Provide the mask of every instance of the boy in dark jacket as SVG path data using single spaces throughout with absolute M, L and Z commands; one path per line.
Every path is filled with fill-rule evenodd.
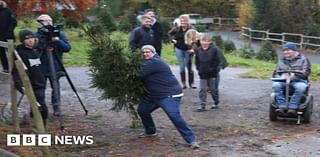
M 38 105 L 40 104 L 39 109 L 41 113 L 43 120 L 45 126 L 46 124 L 46 120 L 48 116 L 48 110 L 45 101 L 45 79 L 42 73 L 41 73 L 39 65 L 41 64 L 39 56 L 34 50 L 35 41 L 35 37 L 31 31 L 26 29 L 24 29 L 19 32 L 19 37 L 22 44 L 18 45 L 16 49 L 19 55 L 26 66 L 27 68 L 27 73 L 31 83 Z M 13 73 L 13 79 L 15 83 L 16 88 L 20 93 L 24 93 L 23 86 L 22 82 L 19 76 L 16 68 L 14 66 Z
M 195 52 L 196 54 L 196 67 L 198 71 L 200 78 L 200 93 L 199 91 L 200 103 L 201 101 L 199 108 L 196 110 L 200 112 L 204 110 L 207 103 L 207 95 L 208 87 L 210 91 L 215 91 L 217 87 L 216 86 L 217 77 L 220 69 L 220 63 L 221 61 L 218 50 L 212 43 L 212 39 L 210 35 L 202 35 L 200 39 L 201 47 L 197 48 Z M 211 109 L 217 108 L 217 106 L 219 102 L 219 96 L 215 93 L 217 92 L 210 92 L 211 95 L 214 101 L 214 105 L 212 105 Z

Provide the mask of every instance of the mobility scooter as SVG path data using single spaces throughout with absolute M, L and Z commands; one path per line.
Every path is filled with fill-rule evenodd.
M 305 91 L 301 98 L 299 106 L 297 110 L 296 114 L 293 114 L 287 113 L 288 108 L 288 104 L 290 100 L 290 99 L 294 92 L 294 88 L 290 85 L 291 80 L 290 77 L 286 78 L 272 78 L 271 77 L 272 81 L 281 82 L 285 82 L 285 87 L 284 91 L 286 106 L 285 113 L 277 112 L 276 113 L 276 109 L 278 109 L 278 103 L 276 99 L 276 94 L 272 92 L 271 97 L 272 101 L 270 105 L 269 112 L 269 117 L 271 121 L 277 121 L 278 117 L 283 118 L 293 118 L 297 119 L 297 123 L 295 124 L 301 124 L 302 119 L 304 123 L 308 123 L 311 121 L 311 117 L 313 109 L 313 97 L 309 92 L 310 84 L 308 81 L 308 86 Z M 282 71 L 277 73 L 286 73 L 290 76 L 291 76 L 292 73 L 297 74 L 302 72 L 291 70 L 285 70 L 287 71 Z

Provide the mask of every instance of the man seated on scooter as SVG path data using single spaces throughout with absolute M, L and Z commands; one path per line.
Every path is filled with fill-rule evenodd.
M 300 100 L 306 89 L 308 85 L 308 77 L 311 72 L 311 65 L 309 61 L 303 54 L 299 53 L 296 44 L 291 42 L 287 42 L 287 43 L 283 45 L 283 57 L 279 61 L 274 72 L 274 77 L 282 78 L 287 79 L 289 76 L 290 80 L 290 86 L 294 87 L 294 92 L 287 104 L 286 103 L 286 99 L 284 94 L 286 82 L 273 82 L 272 89 L 275 94 L 278 105 L 278 109 L 275 111 L 279 113 L 284 113 L 287 111 L 288 114 L 296 115 L 298 107 L 299 109 Z M 289 74 L 282 72 L 287 70 L 297 71 Z

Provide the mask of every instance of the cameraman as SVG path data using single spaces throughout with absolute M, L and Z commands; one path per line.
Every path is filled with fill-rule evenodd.
M 60 28 L 53 26 L 52 18 L 46 14 L 41 14 L 37 19 L 37 21 L 40 25 L 37 32 L 35 33 L 38 39 L 38 43 L 36 49 L 40 55 L 40 59 L 42 63 L 40 68 L 46 79 L 45 80 L 49 78 L 52 91 L 51 101 L 53 108 L 54 115 L 59 116 L 60 112 L 60 87 L 59 78 L 65 75 L 64 71 L 62 70 L 63 58 L 63 52 L 70 52 L 71 47 L 66 36 L 64 32 L 60 31 Z M 56 87 L 55 87 L 51 76 L 53 75 L 50 69 L 50 64 L 48 56 L 48 53 L 52 53 L 56 79 Z M 54 88 L 57 88 L 56 92 L 54 92 Z

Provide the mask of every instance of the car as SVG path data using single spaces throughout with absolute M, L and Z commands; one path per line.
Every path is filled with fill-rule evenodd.
M 203 17 L 199 14 L 195 13 L 190 13 L 188 14 L 183 14 L 178 17 L 174 19 L 173 24 L 175 26 L 179 26 L 180 24 L 180 22 L 179 17 L 183 15 L 187 16 L 189 19 L 189 23 L 192 25 L 202 24 L 209 25 L 213 24 L 213 18 L 201 18 Z

